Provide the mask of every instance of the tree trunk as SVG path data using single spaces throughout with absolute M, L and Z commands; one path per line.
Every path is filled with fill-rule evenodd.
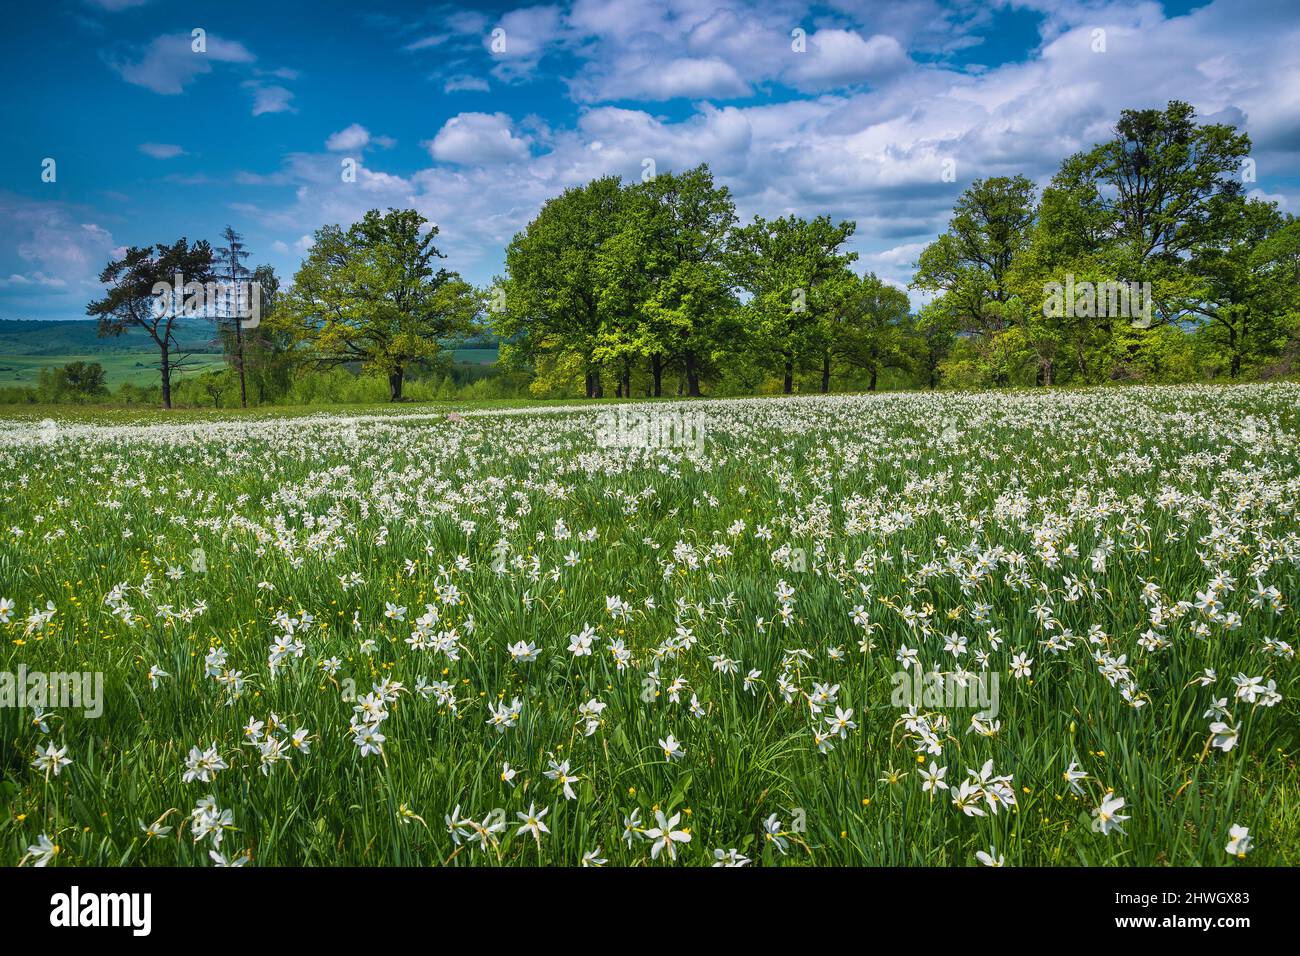
M 878 376 L 878 370 L 876 367 L 872 367 L 870 371 L 870 377 L 868 389 L 869 392 L 874 392 L 877 390 Z
M 831 369 L 831 357 L 829 352 L 823 354 L 823 360 L 821 386 L 821 392 L 824 394 L 829 393 Z
M 165 339 L 160 348 L 160 364 L 162 391 L 162 403 L 164 409 L 170 410 L 172 406 L 170 374 L 171 368 L 168 346 Z
M 592 372 L 592 393 L 591 397 L 596 398 L 603 398 L 603 386 L 599 370 Z
M 689 396 L 694 397 L 700 396 L 699 380 L 699 375 L 695 357 L 693 352 L 687 351 L 684 355 L 686 370 L 688 392 Z
M 653 381 L 653 397 L 661 397 L 662 392 L 661 390 L 662 382 L 663 362 L 662 358 L 659 354 L 655 354 L 651 358 Z
M 403 384 L 404 371 L 399 365 L 388 377 L 390 396 L 390 402 L 396 402 L 401 401 Z
M 625 361 L 623 365 L 620 386 L 620 392 L 622 397 L 631 398 L 631 373 L 630 364 Z
M 791 359 L 787 358 L 784 367 L 784 372 L 783 393 L 788 395 L 793 393 L 793 364 Z
M 241 407 L 247 408 L 247 395 L 245 373 L 244 346 L 242 334 L 242 321 L 238 299 L 238 293 L 236 292 L 235 322 L 236 344 L 236 364 L 239 378 Z
M 245 372 L 244 350 L 242 334 L 242 319 L 236 317 L 237 365 L 239 379 L 241 407 L 248 408 Z

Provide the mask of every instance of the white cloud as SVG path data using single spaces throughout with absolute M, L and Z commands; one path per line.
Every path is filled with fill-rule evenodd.
M 796 3 L 769 14 L 743 10 L 736 0 L 578 0 L 548 37 L 581 58 L 569 79 L 571 96 L 582 107 L 573 123 L 550 130 L 504 113 L 463 113 L 447 121 L 426 147 L 439 164 L 401 177 L 363 167 L 355 184 L 340 184 L 335 155 L 287 161 L 283 174 L 295 191 L 285 205 L 257 213 L 266 225 L 288 236 L 324 222 L 351 223 L 370 208 L 409 205 L 440 224 L 449 266 L 482 283 L 500 268 L 503 247 L 548 199 L 565 188 L 611 172 L 633 181 L 650 157 L 660 172 L 709 162 L 717 179 L 732 190 L 742 219 L 791 213 L 855 219 L 859 269 L 871 269 L 893 284 L 906 284 L 919 251 L 945 226 L 957 195 L 977 177 L 1023 173 L 1043 185 L 1066 155 L 1107 138 L 1123 108 L 1162 107 L 1169 99 L 1187 99 L 1207 118 L 1243 124 L 1254 140 L 1262 187 L 1271 199 L 1300 198 L 1289 183 L 1276 184 L 1265 177 L 1294 176 L 1300 159 L 1300 18 L 1275 0 L 1252 0 L 1249 15 L 1225 0 L 1167 19 L 1156 4 L 1057 4 L 1028 59 L 970 71 L 943 60 L 905 61 L 901 51 L 948 51 L 962 44 L 964 25 L 988 23 L 990 5 L 941 10 L 933 4 L 864 6 L 843 0 L 844 19 L 815 19 Z M 664 117 L 651 108 L 621 108 L 638 97 L 647 101 L 686 97 L 695 104 Z M 667 77 L 677 60 L 721 64 L 732 71 Z M 706 101 L 737 89 L 746 83 L 755 99 L 721 108 Z M 802 22 L 809 31 L 808 53 L 791 52 L 789 29 Z M 1092 29 L 1107 29 L 1107 53 L 1091 52 Z M 763 96 L 778 84 L 806 91 L 802 96 Z M 944 160 L 956 163 L 956 182 L 943 181 Z
M 475 164 L 491 165 L 522 160 L 529 155 L 529 138 L 514 135 L 511 118 L 506 113 L 488 113 L 466 112 L 450 118 L 427 145 L 431 156 L 436 160 L 464 165 Z
M 694 98 L 727 98 L 744 97 L 750 93 L 750 87 L 733 66 L 719 59 L 679 58 L 667 62 L 659 61 L 652 57 L 644 57 L 637 64 L 623 63 L 615 74 L 594 78 L 579 87 L 581 98 L 606 101 L 620 99 L 666 100 L 679 97 Z
M 26 274 L 13 273 L 7 277 L 0 277 L 0 287 L 38 287 L 63 288 L 67 285 L 66 281 L 60 278 L 49 276 L 42 272 L 38 271 Z
M 798 89 L 813 90 L 832 88 L 864 82 L 875 82 L 907 68 L 911 63 L 899 42 L 893 36 L 878 34 L 865 40 L 856 32 L 837 29 L 824 29 L 808 35 L 805 52 L 792 55 L 791 65 L 784 73 Z
M 343 129 L 330 135 L 326 141 L 326 148 L 331 151 L 349 151 L 362 149 L 371 141 L 370 132 L 358 123 L 354 123 Z
M 109 260 L 122 254 L 122 249 L 108 230 L 87 218 L 88 210 L 53 200 L 34 200 L 0 190 L 0 220 L 6 224 L 0 235 L 0 276 L 6 276 L 0 283 L 5 288 L 4 305 L 6 316 L 26 314 L 83 316 L 86 302 L 101 291 L 97 277 Z
M 250 64 L 255 58 L 241 43 L 224 39 L 213 34 L 206 34 L 206 52 L 195 52 L 192 48 L 192 38 L 189 33 L 162 35 L 154 39 L 135 60 L 110 60 L 110 64 L 127 82 L 145 87 L 159 94 L 176 95 L 198 76 L 212 72 L 212 62 Z
M 249 80 L 242 85 L 246 88 L 252 90 L 254 99 L 252 114 L 254 116 L 284 112 L 297 112 L 291 104 L 294 94 L 286 88 L 278 85 L 266 85 L 254 80 Z
M 169 159 L 186 154 L 180 145 L 157 143 L 144 143 L 139 146 L 140 152 L 157 159 Z
M 496 63 L 493 72 L 499 79 L 510 80 L 529 74 L 550 46 L 563 36 L 560 7 L 556 6 L 534 6 L 511 11 L 502 16 L 498 22 L 484 33 L 482 43 Z
M 483 78 L 462 74 L 449 77 L 444 84 L 444 92 L 449 93 L 466 91 L 487 92 L 491 89 L 488 81 Z

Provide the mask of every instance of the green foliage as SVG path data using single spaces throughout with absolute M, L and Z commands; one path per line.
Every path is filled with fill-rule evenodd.
M 756 215 L 752 223 L 733 231 L 730 240 L 729 258 L 737 286 L 749 296 L 741 310 L 751 345 L 784 375 L 783 391 L 791 393 L 795 369 L 813 360 L 823 361 L 830 348 L 835 312 L 844 310 L 851 316 L 855 309 L 844 296 L 846 266 L 856 259 L 856 253 L 841 251 L 855 229 L 853 221 L 834 224 L 825 215 L 809 221 L 791 215 L 770 221 Z M 856 316 L 848 318 L 849 325 L 858 321 Z
M 346 230 L 332 224 L 317 230 L 313 247 L 295 277 L 291 291 L 277 307 L 276 328 L 291 331 L 308 357 L 321 366 L 357 363 L 388 378 L 390 400 L 400 400 L 406 369 L 417 362 L 438 357 L 442 340 L 470 334 L 481 311 L 480 295 L 454 272 L 434 267 L 435 260 L 445 258 L 433 243 L 439 230 L 416 211 L 390 209 L 387 215 L 373 209 Z
M 38 401 L 55 403 L 62 402 L 72 402 L 77 403 L 97 400 L 107 397 L 109 393 L 105 379 L 105 370 L 100 363 L 76 361 L 54 369 L 44 368 L 40 370 L 36 392 Z
M 121 259 L 109 261 L 98 280 L 109 288 L 104 298 L 90 301 L 86 313 L 97 318 L 101 337 L 120 336 L 132 327 L 144 331 L 158 349 L 162 403 L 164 408 L 171 408 L 171 377 L 173 369 L 184 365 L 185 356 L 177 357 L 176 323 L 181 313 L 174 299 L 160 309 L 157 289 L 171 287 L 177 277 L 183 277 L 187 290 L 191 283 L 205 284 L 214 281 L 212 249 L 204 239 L 191 245 L 184 237 L 171 244 L 128 248 Z
M 317 402 L 326 394 L 364 401 L 384 379 L 390 401 L 404 398 L 403 381 L 440 382 L 434 393 L 470 388 L 542 396 L 637 396 L 733 394 L 849 389 L 1086 385 L 1125 381 L 1165 382 L 1292 375 L 1300 368 L 1300 223 L 1270 202 L 1246 197 L 1238 175 L 1250 151 L 1250 139 L 1227 125 L 1199 122 L 1192 106 L 1175 100 L 1162 109 L 1124 110 L 1108 140 L 1066 158 L 1042 193 L 1022 175 L 977 179 L 957 197 L 948 227 L 920 253 L 911 285 L 926 301 L 914 315 L 907 296 L 874 276 L 851 272 L 854 223 L 790 216 L 738 225 L 733 199 L 706 165 L 629 184 L 607 175 L 553 197 L 506 249 L 504 275 L 480 291 L 438 265 L 437 232 L 415 210 L 372 211 L 348 228 L 325 226 L 287 290 L 267 265 L 250 273 L 265 293 L 260 327 L 219 329 L 221 344 L 254 403 Z M 247 278 L 243 240 L 228 226 L 216 266 L 206 241 L 130 249 L 101 276 L 111 293 L 88 306 L 104 336 L 141 335 L 161 351 L 162 402 L 169 407 L 172 370 L 196 367 L 175 353 L 194 348 L 193 329 L 150 313 L 152 284 L 180 272 L 196 280 Z M 490 334 L 499 337 L 499 366 L 491 383 L 455 380 L 455 345 Z M 183 386 L 186 403 L 226 403 L 226 376 L 215 372 Z M 10 392 L 12 401 L 57 401 L 71 391 L 48 378 L 36 389 Z M 134 388 L 119 399 L 134 401 L 146 392 Z M 36 347 L 24 331 L 18 350 Z M 14 324 L 0 322 L 0 342 Z

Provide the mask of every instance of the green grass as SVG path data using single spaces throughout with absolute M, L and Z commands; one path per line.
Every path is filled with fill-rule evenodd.
M 113 389 L 124 383 L 147 387 L 159 385 L 158 358 L 157 349 L 126 351 L 111 347 L 116 340 L 108 340 L 109 345 L 100 350 L 46 354 L 24 354 L 15 350 L 8 352 L 0 341 L 0 388 L 36 386 L 41 368 L 57 368 L 74 361 L 96 362 L 104 366 L 108 388 Z M 226 364 L 221 354 L 206 352 L 191 355 L 185 368 L 173 374 L 173 380 L 223 368 Z M 497 362 L 496 346 L 455 349 L 452 359 L 459 364 L 488 365 Z M 29 342 L 23 347 L 32 347 Z
M 960 395 L 923 394 L 646 404 L 656 425 L 698 414 L 705 442 L 617 448 L 593 408 L 478 405 L 361 408 L 295 417 L 257 413 L 71 413 L 0 421 L 0 596 L 15 602 L 0 654 L 0 670 L 100 671 L 106 676 L 103 717 L 56 709 L 42 732 L 24 711 L 0 710 L 0 863 L 20 863 L 43 833 L 60 846 L 53 864 L 210 865 L 211 836 L 195 841 L 189 815 L 208 794 L 232 814 L 220 851 L 261 864 L 577 864 L 598 846 L 612 865 L 668 865 L 646 834 L 661 810 L 692 838 L 676 847 L 679 865 L 704 865 L 733 847 L 757 864 L 977 865 L 975 852 L 993 850 L 1011 865 L 1294 865 L 1300 862 L 1300 727 L 1294 654 L 1300 574 L 1300 387 L 1282 385 Z M 920 707 L 940 752 L 917 754 L 922 735 L 892 698 L 900 648 L 916 649 L 924 668 L 998 676 L 997 732 L 968 733 L 974 709 L 931 702 Z M 1015 803 L 969 817 L 953 806 L 953 789 L 926 794 L 919 771 L 934 761 L 954 789 L 991 759 L 993 776 L 1009 775 Z M 387 679 L 402 684 L 385 706 L 383 754 L 363 755 L 348 727 L 356 699 Z M 311 750 L 262 768 L 244 727 L 274 714 L 277 740 L 305 729 Z M 1126 799 L 1124 832 L 1094 833 L 1092 812 L 1109 790 Z M 1240 738 L 1227 753 L 1210 747 L 1208 709 L 1221 697 Z M 188 752 L 213 746 L 228 765 L 209 781 L 183 782 Z M 271 675 L 267 656 L 288 615 L 304 648 Z M 814 736 L 839 705 L 857 726 L 822 754 Z M 1234 675 L 1274 681 L 1279 702 L 1237 699 Z M 531 803 L 550 809 L 541 843 L 515 832 Z M 489 727 L 490 706 L 520 699 L 523 713 L 504 734 Z M 72 760 L 57 776 L 32 766 L 37 749 L 54 744 Z M 1255 848 L 1242 861 L 1224 851 L 1233 824 L 1249 826 Z M 213 648 L 229 656 L 213 670 L 247 680 L 236 697 L 204 668 Z M 429 604 L 439 612 L 426 650 L 407 643 Z M 573 800 L 545 774 L 552 761 L 570 761 Z M 574 656 L 568 646 L 588 623 L 596 631 L 592 655 Z M 507 648 L 522 640 L 540 648 L 535 663 L 514 662 Z M 1251 604 L 1258 586 L 1278 589 L 1280 612 Z M 605 704 L 590 735 L 578 709 L 593 698 Z M 1128 668 L 1114 684 L 1098 670 L 1097 653 Z M 507 822 L 480 851 L 469 817 L 481 826 Z M 1061 777 L 1073 762 L 1088 774 L 1076 796 Z M 175 830 L 148 840 L 138 825 L 161 819 Z M 672 733 L 686 755 L 668 762 L 659 742 Z M 834 705 L 813 713 L 816 693 L 838 684 Z M 444 680 L 456 705 L 417 690 Z M 27 622 L 49 600 L 56 610 L 48 625 Z M 960 658 L 945 649 L 951 633 L 968 641 Z M 626 619 L 608 611 L 613 595 L 629 603 Z M 1032 658 L 1031 674 L 1016 677 L 1016 655 Z M 459 846 L 443 818 L 458 812 Z M 1042 642 L 1069 631 L 1059 654 Z M 128 608 L 104 601 L 117 584 Z M 772 815 L 784 854 L 764 829 Z
M 158 369 L 158 354 L 156 350 L 151 352 L 99 352 L 79 354 L 33 355 L 0 355 L 0 387 L 36 386 L 41 368 L 57 368 L 75 361 L 96 362 L 104 367 L 107 386 L 111 389 L 126 382 L 140 386 L 157 385 L 160 381 Z M 204 353 L 191 356 L 184 370 L 173 373 L 173 380 L 225 366 L 221 354 Z

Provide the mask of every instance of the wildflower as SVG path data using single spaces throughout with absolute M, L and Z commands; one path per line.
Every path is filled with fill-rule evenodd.
M 715 862 L 711 865 L 714 867 L 743 867 L 751 862 L 748 858 L 739 853 L 736 848 L 727 849 L 725 850 L 720 848 L 713 851 Z
M 228 768 L 226 762 L 220 757 L 215 742 L 207 749 L 202 751 L 196 746 L 192 747 L 186 761 L 186 770 L 183 774 L 183 782 L 187 783 L 197 780 L 204 783 L 210 782 L 217 772 Z
M 543 773 L 546 777 L 556 782 L 561 788 L 566 799 L 571 800 L 576 799 L 576 795 L 572 788 L 572 784 L 578 781 L 580 777 L 570 773 L 570 761 L 557 762 L 552 758 L 549 762 L 551 767 Z
M 1243 860 L 1252 847 L 1252 841 L 1247 827 L 1233 824 L 1230 828 L 1230 839 L 1225 848 L 1227 853 Z
M 534 804 L 530 803 L 530 807 L 526 813 L 516 813 L 517 818 L 524 823 L 517 829 L 516 836 L 529 831 L 534 837 L 539 847 L 541 834 L 550 832 L 545 824 L 543 819 L 549 811 L 549 807 L 537 812 Z
M 1123 834 L 1123 830 L 1120 824 L 1131 817 L 1119 814 L 1119 810 L 1123 809 L 1125 805 L 1125 799 L 1108 794 L 1103 799 L 1101 805 L 1093 810 L 1094 819 L 1092 823 L 1092 830 L 1107 835 L 1113 830 Z
M 46 867 L 49 863 L 60 851 L 60 847 L 53 843 L 52 839 L 46 834 L 41 834 L 36 844 L 30 845 L 26 848 L 27 855 L 23 860 L 31 860 L 31 866 L 39 868 Z
M 49 743 L 44 751 L 36 750 L 37 757 L 32 766 L 48 776 L 52 772 L 55 777 L 59 776 L 63 767 L 72 763 L 71 759 L 66 757 L 67 747 L 56 748 L 53 743 Z
M 665 818 L 663 811 L 656 811 L 657 827 L 645 830 L 645 836 L 652 841 L 651 855 L 652 859 L 657 859 L 661 852 L 666 850 L 670 859 L 675 861 L 677 853 L 676 845 L 680 843 L 690 843 L 691 835 L 688 831 L 673 829 L 678 825 L 681 816 L 680 812 L 675 814 L 670 818 Z
M 665 760 L 670 763 L 674 760 L 684 758 L 686 754 L 680 743 L 675 739 L 673 735 L 669 734 L 665 740 L 661 738 L 658 742 L 664 754 Z

